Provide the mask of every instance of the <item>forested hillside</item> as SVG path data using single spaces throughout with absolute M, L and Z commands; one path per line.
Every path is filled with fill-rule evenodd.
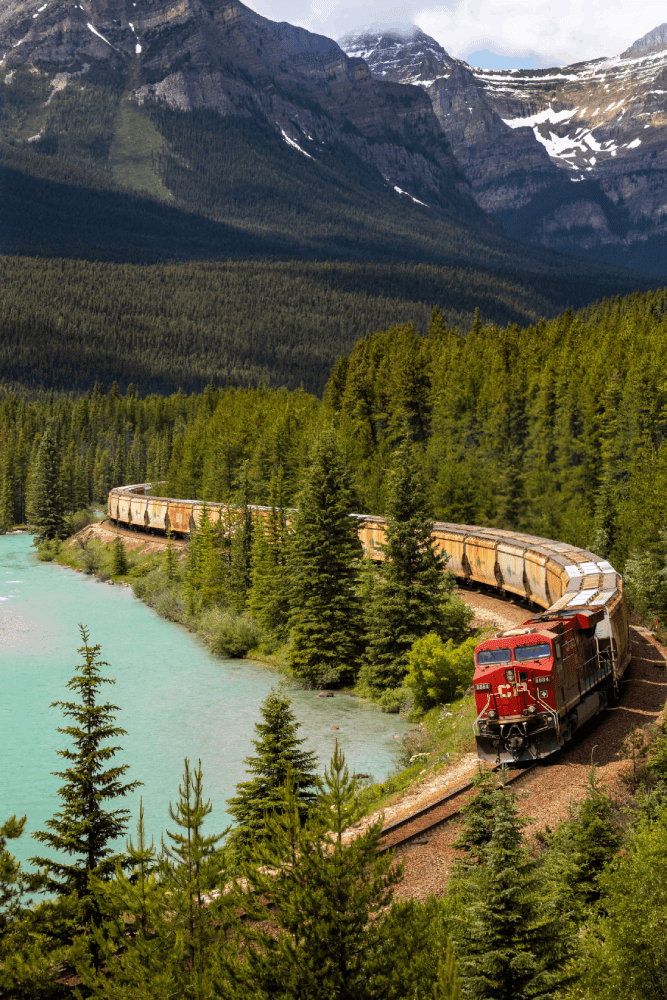
M 96 391 L 76 401 L 64 398 L 33 402 L 7 395 L 0 406 L 3 448 L 3 525 L 24 521 L 28 474 L 41 434 L 52 423 L 68 485 L 79 475 L 83 499 L 103 502 L 110 485 L 166 478 L 169 495 L 218 501 L 235 498 L 242 478 L 248 503 L 268 503 L 272 477 L 281 471 L 284 503 L 293 503 L 309 459 L 309 446 L 324 427 L 332 426 L 352 472 L 356 509 L 377 514 L 385 513 L 387 472 L 397 448 L 406 442 L 425 479 L 431 513 L 436 519 L 514 528 L 592 548 L 645 587 L 635 602 L 656 607 L 665 605 L 663 567 L 666 556 L 664 498 L 667 481 L 665 356 L 667 352 L 666 292 L 662 291 L 616 299 L 528 327 L 495 327 L 476 320 L 466 337 L 445 324 L 437 310 L 424 337 L 407 324 L 365 337 L 335 366 L 322 401 L 302 391 L 208 388 L 202 395 L 140 398 L 135 389 Z
M 115 381 L 123 392 L 132 383 L 141 393 L 199 392 L 208 384 L 287 386 L 321 394 L 334 363 L 365 334 L 410 321 L 418 332 L 425 335 L 433 306 L 439 305 L 446 325 L 470 330 L 476 307 L 485 321 L 523 326 L 563 310 L 567 306 L 582 307 L 598 294 L 613 295 L 620 285 L 614 276 L 599 280 L 584 267 L 579 274 L 488 271 L 476 266 L 450 267 L 432 264 L 396 264 L 250 260 L 139 265 L 0 256 L 0 387 L 19 390 L 90 391 L 97 382 L 108 391 Z M 628 291 L 636 287 L 635 279 L 620 284 Z M 142 214 L 132 216 L 135 227 L 142 227 Z M 199 228 L 204 240 L 207 226 Z

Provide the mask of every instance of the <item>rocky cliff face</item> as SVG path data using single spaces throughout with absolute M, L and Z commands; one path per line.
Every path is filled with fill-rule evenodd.
M 352 157 L 376 173 L 378 183 L 397 198 L 436 208 L 454 216 L 489 226 L 471 196 L 469 186 L 449 148 L 424 89 L 375 80 L 362 58 L 347 56 L 335 41 L 288 24 L 269 21 L 235 0 L 49 0 L 13 0 L 0 10 L 0 102 L 23 70 L 47 79 L 53 93 L 102 81 L 124 92 L 123 98 L 141 104 L 154 100 L 176 110 L 209 109 L 227 117 L 261 120 L 293 150 L 327 165 L 329 149 L 346 147 Z M 40 142 L 39 116 L 31 115 L 33 135 L 21 135 L 22 140 Z M 342 169 L 338 154 L 335 170 Z M 6 100 L 5 121 L 10 103 Z
M 471 185 L 478 203 L 502 222 L 509 232 L 559 249 L 573 250 L 662 272 L 667 271 L 667 170 L 663 161 L 667 139 L 667 53 L 658 28 L 621 56 L 549 70 L 478 71 L 452 58 L 430 38 L 406 39 L 392 68 L 395 77 L 420 84 L 428 93 L 441 125 Z M 380 41 L 366 33 L 362 42 L 372 75 L 383 79 L 388 69 Z M 435 80 L 422 77 L 421 65 L 427 44 L 433 60 L 444 68 Z M 344 38 L 343 47 L 352 47 L 353 42 Z

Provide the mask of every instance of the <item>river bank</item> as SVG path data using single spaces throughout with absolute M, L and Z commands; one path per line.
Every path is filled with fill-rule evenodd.
M 163 619 L 134 597 L 131 588 L 101 584 L 93 577 L 53 563 L 38 562 L 29 534 L 0 536 L 0 680 L 3 690 L 0 714 L 5 750 L 0 800 L 0 816 L 28 813 L 28 832 L 40 829 L 59 807 L 57 790 L 62 782 L 51 773 L 61 766 L 57 753 L 68 741 L 55 730 L 63 724 L 61 712 L 50 704 L 68 697 L 66 685 L 79 659 L 79 621 L 91 628 L 91 641 L 102 644 L 102 658 L 111 664 L 106 673 L 117 680 L 110 700 L 119 705 L 118 722 L 127 732 L 119 762 L 131 764 L 129 777 L 145 783 L 126 804 L 131 811 L 130 832 L 138 814 L 140 793 L 144 799 L 147 831 L 158 841 L 168 821 L 168 804 L 177 798 L 184 756 L 202 760 L 206 794 L 215 805 L 208 829 L 219 832 L 230 822 L 225 805 L 239 781 L 246 780 L 245 758 L 253 753 L 252 741 L 261 703 L 279 679 L 274 672 L 250 662 L 214 657 L 190 632 Z M 336 692 L 335 698 L 323 698 L 283 678 L 308 749 L 317 753 L 321 770 L 327 765 L 337 738 L 344 751 L 351 771 L 372 774 L 380 783 L 395 770 L 397 742 L 412 727 L 398 717 L 384 715 L 362 704 L 359 699 Z M 22 860 L 34 853 L 36 846 L 28 835 L 15 845 Z

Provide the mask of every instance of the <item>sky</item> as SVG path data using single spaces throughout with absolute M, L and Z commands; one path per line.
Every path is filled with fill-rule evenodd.
M 562 65 L 598 57 L 616 55 L 653 28 L 667 21 L 667 0 L 523 0 L 404 0 L 252 0 L 245 1 L 260 13 L 274 20 L 285 20 L 336 39 L 359 27 L 414 23 L 437 40 L 452 55 L 465 60 L 474 53 L 485 52 L 508 65 L 545 66 Z

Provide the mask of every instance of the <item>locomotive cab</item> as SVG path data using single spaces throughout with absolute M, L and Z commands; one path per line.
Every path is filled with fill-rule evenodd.
M 606 701 L 601 692 L 611 666 L 600 650 L 595 628 L 603 613 L 585 611 L 574 614 L 549 613 L 530 620 L 521 628 L 500 633 L 480 644 L 475 650 L 475 672 L 473 682 L 478 715 L 474 727 L 479 757 L 494 762 L 528 761 L 541 758 L 556 752 L 580 725 L 603 707 Z

